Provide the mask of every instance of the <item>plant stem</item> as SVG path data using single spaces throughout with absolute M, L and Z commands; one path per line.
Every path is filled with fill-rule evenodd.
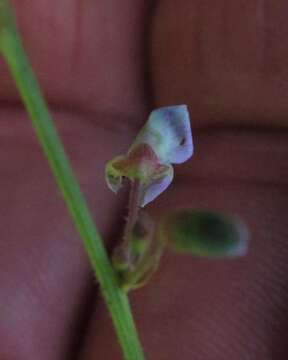
M 105 300 L 112 317 L 116 332 L 126 360 L 144 360 L 144 356 L 131 313 L 129 302 L 125 293 L 119 288 L 116 276 L 108 258 L 107 254 L 81 191 L 74 175 L 66 154 L 44 100 L 32 69 L 28 61 L 19 36 L 17 32 L 14 18 L 8 0 L 0 0 L 0 51 L 4 57 L 9 67 L 30 117 L 40 143 L 48 160 L 54 176 L 63 195 L 64 199 L 80 235 L 87 253 L 100 285 Z
M 139 209 L 139 196 L 140 182 L 139 180 L 135 180 L 130 182 L 130 191 L 129 196 L 128 211 L 127 220 L 124 231 L 123 245 L 128 245 L 129 243 L 130 238 L 129 236 L 136 221 L 138 217 Z

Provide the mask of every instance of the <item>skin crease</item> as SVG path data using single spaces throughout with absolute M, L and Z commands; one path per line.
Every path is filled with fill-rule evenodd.
M 148 359 L 219 360 L 225 359 L 274 360 L 288 359 L 288 349 L 285 335 L 288 329 L 286 312 L 288 299 L 287 272 L 288 251 L 286 222 L 287 194 L 287 141 L 288 49 L 286 45 L 288 7 L 285 1 L 220 1 L 160 1 L 154 4 L 152 13 L 145 1 L 85 1 L 56 1 L 14 0 L 19 25 L 26 48 L 52 110 L 56 122 L 101 232 L 110 245 L 119 235 L 125 207 L 125 194 L 117 198 L 106 188 L 102 174 L 105 162 L 112 157 L 125 151 L 150 110 L 157 106 L 187 103 L 191 111 L 196 153 L 190 162 L 177 166 L 174 184 L 148 208 L 156 218 L 170 208 L 190 206 L 215 209 L 240 215 L 249 225 L 251 233 L 251 248 L 247 257 L 233 261 L 214 261 L 166 253 L 160 269 L 148 286 L 131 295 L 132 305 Z M 93 301 L 95 288 L 85 255 L 39 148 L 3 61 L 0 65 L 0 121 L 2 185 L 0 191 L 1 207 L 0 242 L 0 358 L 4 360 L 121 359 L 121 355 L 108 314 L 100 297 Z M 146 84 L 148 67 L 151 84 Z M 149 29 L 148 54 L 147 35 Z

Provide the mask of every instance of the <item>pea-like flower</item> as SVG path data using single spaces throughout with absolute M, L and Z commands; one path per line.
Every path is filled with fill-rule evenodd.
M 121 155 L 116 157 L 107 163 L 106 168 L 106 181 L 109 188 L 116 193 L 121 187 L 123 178 L 128 178 L 131 182 L 138 181 L 139 185 L 139 206 L 144 206 L 156 198 L 169 186 L 173 179 L 174 172 L 171 164 L 177 164 L 182 163 L 189 159 L 193 153 L 193 145 L 191 128 L 188 110 L 186 105 L 179 105 L 160 108 L 153 111 L 150 115 L 147 122 L 141 130 L 135 140 L 132 144 L 126 155 Z

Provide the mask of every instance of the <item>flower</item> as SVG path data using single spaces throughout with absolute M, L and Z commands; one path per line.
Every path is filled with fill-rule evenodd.
M 153 111 L 150 115 L 147 122 L 141 130 L 132 144 L 126 155 L 121 155 L 116 157 L 107 163 L 106 168 L 106 181 L 109 188 L 116 193 L 121 188 L 123 177 L 128 178 L 132 181 L 138 181 L 140 185 L 139 188 L 139 205 L 143 207 L 153 200 L 165 190 L 173 180 L 174 172 L 171 164 L 177 164 L 182 163 L 190 158 L 193 153 L 193 145 L 191 128 L 188 110 L 186 105 L 179 105 L 160 108 Z

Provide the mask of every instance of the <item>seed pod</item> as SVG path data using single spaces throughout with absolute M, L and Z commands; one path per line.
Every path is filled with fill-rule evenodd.
M 197 256 L 216 257 L 235 257 L 245 255 L 247 251 L 248 239 L 248 232 L 247 228 L 240 220 L 233 217 L 209 211 L 184 209 L 176 211 L 163 218 L 158 228 L 158 235 L 162 241 L 166 243 L 177 252 L 192 254 Z

